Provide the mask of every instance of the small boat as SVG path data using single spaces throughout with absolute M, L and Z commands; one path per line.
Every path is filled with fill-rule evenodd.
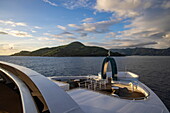
M 149 88 L 146 85 L 139 81 L 139 76 L 131 72 L 118 72 L 115 60 L 109 56 L 104 59 L 101 72 L 98 73 L 98 75 L 78 76 L 60 76 L 46 77 L 32 70 L 25 67 L 14 64 L 9 63 L 0 61 L 0 113 L 63 113 L 170 113 L 166 107 L 156 94 Z M 107 73 L 107 68 L 110 61 L 112 71 Z

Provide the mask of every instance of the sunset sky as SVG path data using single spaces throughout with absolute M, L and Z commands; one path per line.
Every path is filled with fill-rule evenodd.
M 0 0 L 0 55 L 7 55 L 24 50 L 32 51 L 44 47 L 52 47 L 70 43 L 74 41 L 79 41 L 87 45 L 95 46 L 99 46 L 107 48 L 117 48 L 138 47 L 161 48 L 166 48 L 170 47 L 170 0 Z

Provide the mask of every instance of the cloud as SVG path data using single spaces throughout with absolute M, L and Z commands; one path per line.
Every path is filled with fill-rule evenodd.
M 80 33 L 81 38 L 82 37 L 85 37 L 89 34 L 85 33 Z
M 34 26 L 34 28 L 38 29 L 42 29 L 42 27 L 38 26 Z
M 57 4 L 52 2 L 48 0 L 42 0 L 45 2 L 53 6 L 57 6 L 55 7 L 59 6 Z
M 118 32 L 116 36 L 117 38 L 126 39 L 137 40 L 142 43 L 151 42 L 157 42 L 153 44 L 152 43 L 144 46 L 146 47 L 161 48 L 165 48 L 169 47 L 170 39 L 169 35 L 170 31 L 170 26 L 166 23 L 170 23 L 170 1 L 168 0 L 97 0 L 96 5 L 94 8 L 98 11 L 110 12 L 113 14 L 113 18 L 120 18 L 125 20 L 127 21 L 120 21 L 124 24 L 123 22 L 125 22 L 124 30 Z M 123 42 L 126 44 L 122 46 L 128 45 L 132 42 Z M 136 46 L 139 45 L 135 43 L 135 44 L 131 46 Z M 107 37 L 110 35 L 106 36 Z
M 146 42 L 144 43 L 139 43 L 126 46 L 129 47 L 141 47 L 149 45 L 159 44 L 156 42 Z
M 63 36 L 61 35 L 53 34 L 45 33 L 42 35 L 44 35 L 57 38 L 63 38 Z
M 73 37 L 75 35 L 73 33 L 66 31 L 58 34 L 52 34 L 46 33 L 42 34 L 48 36 L 53 37 L 62 38 L 67 36 L 68 37 Z
M 79 28 L 79 26 L 75 24 L 68 24 L 69 27 L 78 28 Z
M 157 44 L 158 43 L 154 41 L 152 42 L 139 42 L 139 40 L 125 40 L 115 39 L 117 40 L 113 40 L 108 42 L 88 42 L 87 45 L 96 46 L 104 47 L 105 48 L 111 49 L 114 48 L 112 49 L 121 48 L 126 48 L 139 47 L 143 47 Z
M 38 31 L 32 30 L 31 31 L 32 33 L 36 33 Z
M 70 40 L 76 40 L 78 38 L 74 37 L 65 37 L 65 39 Z
M 94 0 L 61 0 L 63 6 L 69 9 L 73 9 L 82 7 L 87 8 L 92 8 L 94 4 Z
M 73 24 L 69 24 L 67 25 L 73 29 L 70 30 L 76 34 L 79 34 L 80 37 L 86 37 L 87 39 L 88 34 L 99 34 L 108 33 L 110 30 L 111 32 L 110 27 L 120 22 L 120 20 L 118 19 L 110 19 L 112 20 L 101 21 L 90 23 L 83 23 L 79 25 Z M 85 18 L 87 19 L 82 20 L 85 21 L 89 21 L 93 19 Z M 113 33 L 112 34 L 113 36 Z
M 53 40 L 58 40 L 58 39 L 63 41 L 66 40 L 74 40 L 78 38 L 75 38 L 73 33 L 68 32 L 64 32 L 59 34 L 54 34 L 44 33 L 44 35 L 49 36 L 51 40 L 51 36 Z M 46 39 L 47 39 L 47 38 L 46 37 Z
M 0 23 L 7 25 L 11 25 L 12 27 L 21 26 L 27 26 L 27 24 L 25 23 L 20 22 L 16 22 L 10 21 L 0 20 Z
M 70 32 L 66 32 L 68 31 L 61 33 L 60 34 L 60 35 L 67 36 L 71 37 L 75 35 L 74 34 Z
M 78 8 L 82 8 L 80 7 L 87 8 L 92 8 L 94 6 L 95 0 L 42 0 L 45 2 L 51 5 L 56 7 L 61 6 L 71 10 Z
M 32 35 L 26 32 L 14 30 L 13 30 L 8 33 L 8 34 L 16 37 L 34 37 Z
M 106 39 L 107 38 L 116 37 L 116 33 L 114 32 L 111 32 L 107 33 Z
M 63 42 L 63 40 L 58 38 L 53 38 L 49 37 L 51 38 L 47 37 L 38 37 L 37 39 L 40 41 L 54 41 Z
M 2 50 L 10 50 L 14 49 L 14 44 L 0 44 L 1 51 Z
M 59 25 L 56 26 L 56 27 L 62 30 L 67 30 L 67 28 L 63 26 Z
M 166 9 L 170 8 L 170 1 L 165 1 L 162 3 L 162 7 Z
M 86 18 L 81 21 L 83 22 L 91 22 L 95 19 L 93 18 Z
M 95 15 L 98 13 L 95 11 L 92 13 Z
M 10 43 L 6 44 L 0 44 L 0 49 L 1 47 L 0 51 L 0 54 L 3 55 L 11 55 L 9 54 L 14 53 L 18 51 L 18 49 L 15 44 L 11 43 L 9 44 Z
M 5 34 L 3 33 L 17 37 L 34 37 L 32 35 L 26 32 L 22 31 L 15 30 L 9 29 L 3 29 L 5 30 L 0 32 L 2 33 Z
M 0 34 L 5 35 L 9 33 L 2 31 L 1 32 L 0 30 Z
M 118 23 L 118 20 L 109 20 L 105 21 L 101 21 L 93 23 L 84 23 L 80 25 L 70 24 L 67 25 L 74 28 L 76 28 L 75 31 L 79 33 L 104 33 L 108 32 L 110 27 L 115 24 Z
M 164 36 L 168 35 L 170 32 L 170 26 L 166 23 L 169 23 L 170 21 L 170 9 L 165 9 L 158 8 L 154 9 L 146 10 L 145 15 L 137 16 L 139 17 L 134 18 L 128 26 L 129 30 L 126 30 L 122 32 L 122 37 L 126 37 L 137 38 L 142 40 L 155 41 L 159 41 L 161 42 L 157 44 L 152 47 L 158 47 L 158 46 L 163 48 L 167 48 L 169 43 L 168 41 L 170 38 L 165 38 Z M 163 41 L 164 43 L 160 43 Z M 166 41 L 167 43 L 166 45 L 165 43 Z
M 117 15 L 115 16 L 122 17 L 133 17 L 138 15 L 142 12 L 140 11 L 148 8 L 151 7 L 152 4 L 151 3 L 149 0 L 97 0 L 96 3 L 95 9 L 97 9 L 99 11 L 113 12 Z

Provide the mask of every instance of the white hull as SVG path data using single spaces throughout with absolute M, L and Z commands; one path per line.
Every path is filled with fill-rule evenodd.
M 52 78 L 47 78 L 36 72 L 27 68 L 9 63 L 4 62 L 0 62 L 0 74 L 3 79 L 1 79 L 3 84 L 7 84 L 11 82 L 15 84 L 18 88 L 21 97 L 22 111 L 24 113 L 35 113 L 42 112 L 47 111 L 51 113 L 169 113 L 169 112 L 163 103 L 155 93 L 145 85 L 138 80 L 138 76 L 132 73 L 128 72 L 129 73 L 122 72 L 118 73 L 118 82 L 127 81 L 137 81 L 137 86 L 138 90 L 142 91 L 146 97 L 146 98 L 138 100 L 134 99 L 123 99 L 118 97 L 110 96 L 96 92 L 91 90 L 79 88 L 71 90 L 69 90 L 69 84 L 52 80 Z M 35 97 L 39 99 L 43 103 L 44 107 L 41 112 L 38 107 Z M 95 77 L 97 78 L 101 76 L 88 76 L 92 78 Z M 85 76 L 81 76 L 82 78 L 86 78 Z M 63 79 L 67 79 L 65 76 Z

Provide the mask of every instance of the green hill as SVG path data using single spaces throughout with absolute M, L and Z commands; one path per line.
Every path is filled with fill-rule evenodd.
M 29 52 L 31 51 L 22 51 L 18 53 L 13 54 L 12 56 L 47 56 L 62 57 L 79 56 L 107 56 L 108 50 L 105 49 L 101 47 L 93 46 L 86 46 L 83 44 L 79 42 L 74 42 L 70 43 L 71 44 L 55 47 L 49 48 L 45 48 L 39 49 L 35 51 Z M 124 55 L 117 53 L 119 52 L 111 52 L 111 56 L 122 56 Z

